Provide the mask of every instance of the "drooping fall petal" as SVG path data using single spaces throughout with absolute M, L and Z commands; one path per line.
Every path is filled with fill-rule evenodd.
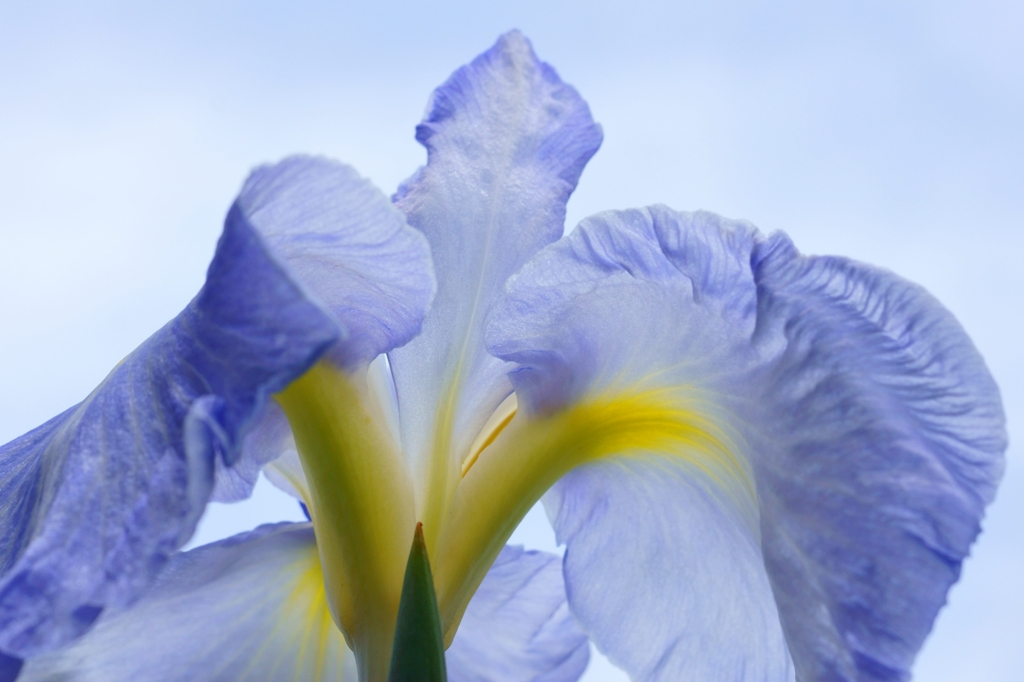
M 571 608 L 599 647 L 640 680 L 762 680 L 807 679 L 902 680 L 953 583 L 1001 472 L 1005 436 L 998 392 L 978 354 L 951 315 L 920 289 L 893 275 L 844 260 L 801 257 L 782 234 L 766 240 L 749 224 L 655 207 L 645 210 L 603 214 L 584 222 L 572 235 L 538 254 L 510 284 L 487 335 L 492 353 L 517 364 L 510 374 L 523 408 L 541 422 L 598 400 L 608 414 L 627 423 L 644 406 L 648 429 L 560 481 L 546 501 L 560 541 L 567 543 L 565 571 Z M 673 419 L 697 434 L 673 439 Z M 615 415 L 617 403 L 635 412 Z
M 191 536 L 194 526 L 215 488 L 229 498 L 246 495 L 262 462 L 246 453 L 241 443 L 264 411 L 269 395 L 284 388 L 326 353 L 339 362 L 353 362 L 387 350 L 416 332 L 432 291 L 432 269 L 425 240 L 411 229 L 386 199 L 346 167 L 320 159 L 296 158 L 256 171 L 231 209 L 203 289 L 179 316 L 130 354 L 85 401 L 0 449 L 0 506 L 4 525 L 0 540 L 0 653 L 22 659 L 65 644 L 85 632 L 105 608 L 126 606 L 148 588 L 171 554 Z M 334 270 L 353 282 L 343 303 L 322 295 L 314 268 L 303 265 L 318 245 Z M 381 317 L 375 329 L 367 311 L 379 302 Z M 401 272 L 371 261 L 403 262 Z M 417 289 L 410 299 L 406 287 Z
M 132 607 L 103 614 L 95 628 L 71 647 L 28 661 L 19 679 L 27 682 L 60 679 L 68 682 L 159 681 L 168 682 L 232 682 L 280 680 L 316 682 L 335 680 L 354 681 L 354 660 L 328 611 L 313 532 L 309 524 L 282 524 L 269 526 L 174 556 L 149 592 Z

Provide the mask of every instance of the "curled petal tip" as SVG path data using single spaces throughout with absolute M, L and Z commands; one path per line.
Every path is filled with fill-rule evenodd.
M 297 281 L 336 318 L 346 333 L 330 354 L 339 365 L 350 367 L 370 362 L 373 358 L 406 343 L 418 333 L 436 289 L 429 244 L 420 233 L 408 226 L 404 216 L 380 191 L 349 166 L 320 157 L 295 156 L 271 166 L 260 167 L 251 174 L 238 198 L 238 205 Z

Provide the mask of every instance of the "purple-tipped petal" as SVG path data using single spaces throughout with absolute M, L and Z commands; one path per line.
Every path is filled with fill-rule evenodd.
M 839 258 L 801 257 L 785 235 L 775 235 L 759 248 L 753 260 L 761 294 L 759 316 L 785 337 L 785 349 L 761 381 L 773 399 L 761 401 L 756 435 L 764 556 L 799 675 L 804 679 L 903 680 L 959 573 L 1002 472 L 1006 437 L 999 393 L 980 356 L 956 320 L 930 294 L 890 273 Z
M 328 613 L 315 541 L 310 524 L 276 524 L 174 556 L 151 590 L 131 608 L 106 612 L 92 631 L 70 647 L 27 661 L 18 682 L 41 682 L 60 679 L 65 682 L 239 682 L 350 680 L 342 671 L 354 663 L 342 636 Z
M 524 680 L 539 682 L 575 682 L 583 673 L 589 661 L 589 642 L 568 610 L 559 557 L 541 552 L 524 550 L 518 546 L 505 546 L 470 602 L 455 638 L 446 655 L 448 678 L 451 682 L 513 682 Z
M 0 449 L 0 504 L 5 525 L 0 555 L 0 650 L 27 657 L 64 644 L 85 632 L 106 606 L 130 603 L 148 586 L 170 555 L 189 538 L 212 490 L 216 462 L 226 466 L 238 459 L 241 437 L 271 393 L 284 388 L 338 340 L 338 325 L 293 282 L 236 206 L 229 215 L 203 290 L 180 315 L 125 359 L 84 402 Z
M 256 169 L 248 179 L 237 202 L 252 224 L 298 282 L 341 321 L 348 334 L 329 355 L 343 369 L 370 363 L 377 356 L 406 343 L 419 332 L 422 321 L 436 289 L 428 240 L 407 225 L 405 218 L 372 183 L 360 177 L 351 167 L 324 159 L 299 156 Z
M 418 328 L 431 294 L 431 265 L 425 240 L 408 226 L 386 198 L 344 166 L 319 159 L 295 158 L 255 172 L 232 207 L 203 289 L 182 313 L 125 359 L 84 402 L 0 449 L 0 516 L 5 524 L 0 539 L 0 652 L 25 658 L 61 646 L 85 632 L 105 608 L 129 604 L 147 588 L 173 552 L 187 540 L 213 491 L 222 499 L 246 496 L 261 465 L 277 454 L 243 447 L 244 438 L 264 413 L 269 395 L 282 389 L 326 353 L 340 363 L 358 363 L 407 340 Z M 319 253 L 337 276 L 332 289 L 324 273 L 308 263 Z M 376 300 L 380 317 L 375 324 L 368 313 Z M 349 261 L 344 256 L 346 242 L 352 248 Z
M 526 38 L 514 31 L 501 37 L 495 46 L 455 73 L 432 96 L 425 119 L 417 128 L 417 138 L 428 150 L 428 163 L 400 189 L 395 202 L 429 241 L 438 275 L 438 294 L 421 334 L 408 345 L 390 354 L 402 416 L 401 427 L 406 451 L 418 459 L 430 446 L 438 406 L 446 404 L 448 390 L 461 389 L 454 411 L 455 451 L 463 454 L 495 407 L 511 392 L 501 363 L 486 353 L 482 339 L 484 315 L 506 280 L 538 249 L 562 236 L 566 204 L 585 165 L 603 138 L 584 101 L 546 64 L 538 60 Z
M 1001 473 L 1005 435 L 998 393 L 978 354 L 952 316 L 922 290 L 888 273 L 838 259 L 801 257 L 781 234 L 766 240 L 747 224 L 655 207 L 591 218 L 563 241 L 542 251 L 513 279 L 488 331 L 488 345 L 498 357 L 517 363 L 511 374 L 522 406 L 531 413 L 553 413 L 593 395 L 633 387 L 670 387 L 686 398 L 685 406 L 719 428 L 755 486 L 746 497 L 692 463 L 702 457 L 642 456 L 584 466 L 565 477 L 546 499 L 559 539 L 567 544 L 565 567 L 570 606 L 597 645 L 638 680 L 791 680 L 902 681 L 959 571 Z
M 404 217 L 379 190 L 349 167 L 323 158 L 298 156 L 255 170 L 246 181 L 237 203 L 272 251 L 312 299 L 331 312 L 345 332 L 327 356 L 346 370 L 369 364 L 377 356 L 403 344 L 417 334 L 435 290 L 433 270 L 429 247 L 423 236 L 408 226 Z M 230 467 L 219 467 L 213 500 L 225 502 L 248 498 L 263 466 L 293 447 L 288 423 L 276 405 L 268 405 L 260 416 L 259 425 L 243 443 L 244 456 Z

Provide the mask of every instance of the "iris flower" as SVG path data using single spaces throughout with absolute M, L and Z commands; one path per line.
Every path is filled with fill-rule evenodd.
M 603 135 L 580 96 L 513 31 L 435 90 L 417 134 L 429 161 L 389 200 L 348 167 L 322 158 L 296 157 L 254 171 L 229 211 L 204 287 L 184 311 L 119 364 L 87 399 L 0 449 L 0 680 L 279 680 L 386 679 L 407 559 L 417 522 L 430 558 L 450 680 L 575 680 L 583 673 L 591 642 L 638 681 L 902 681 L 958 574 L 1002 471 L 1005 436 L 999 393 L 975 348 L 953 317 L 925 291 L 889 272 L 841 258 L 802 256 L 785 234 L 763 235 L 749 223 L 659 206 L 597 214 L 563 237 L 565 204 Z M 181 553 L 208 501 L 244 499 L 261 471 L 304 503 L 312 522 L 277 524 Z M 565 554 L 563 558 L 504 545 L 519 521 L 541 498 Z

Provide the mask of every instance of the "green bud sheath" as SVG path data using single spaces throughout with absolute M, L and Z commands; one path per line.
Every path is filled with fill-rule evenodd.
M 399 607 L 388 682 L 447 682 L 442 631 L 432 576 L 422 530 L 422 523 L 418 522 L 407 564 Z

